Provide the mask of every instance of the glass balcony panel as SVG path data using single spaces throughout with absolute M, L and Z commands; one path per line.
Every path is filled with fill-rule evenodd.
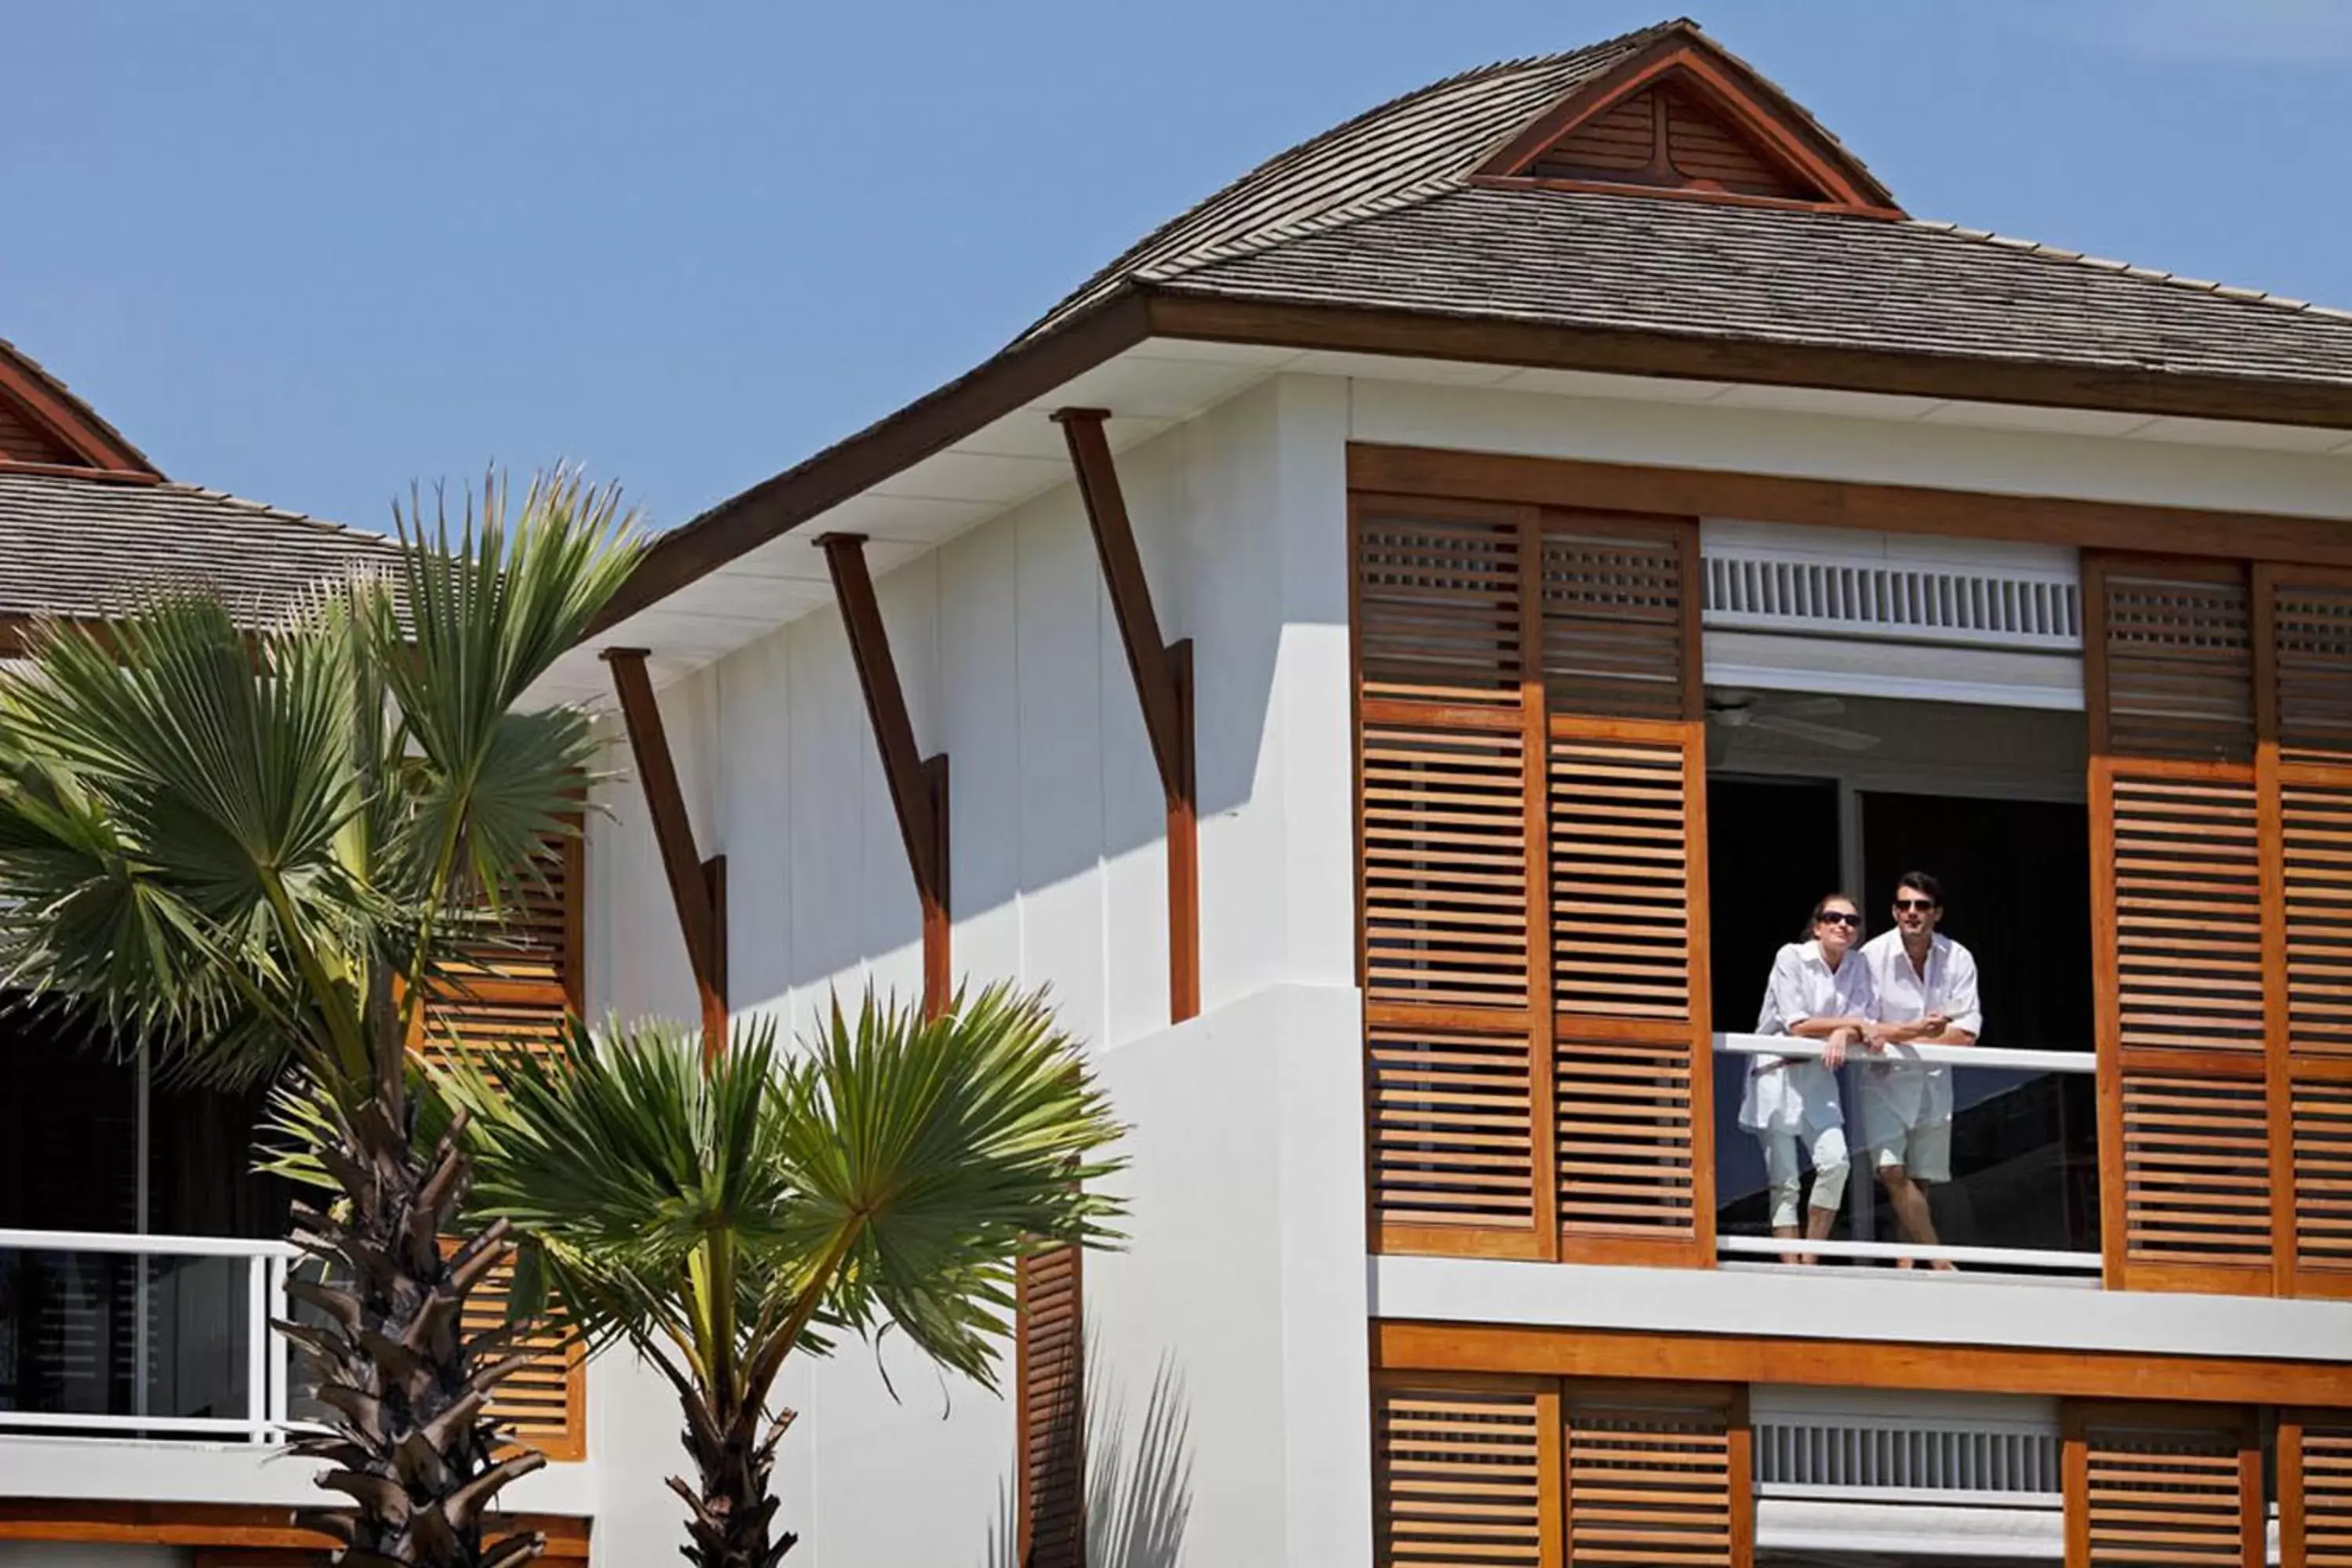
M 143 1237 L 0 1231 L 0 1431 L 102 1433 L 112 1436 L 257 1437 L 276 1416 L 270 1408 L 281 1361 L 265 1320 L 280 1308 L 278 1244 L 160 1237 Z
M 1775 1238 L 1766 1140 L 1739 1123 L 1738 1107 L 1752 1064 L 1819 1058 L 1819 1044 L 1745 1035 L 1717 1037 L 1717 1184 L 1719 1250 L 1726 1262 L 1856 1268 L 1915 1266 L 2097 1277 L 2100 1244 L 2095 1078 L 2093 1053 L 1894 1047 L 1883 1059 L 1856 1053 L 1836 1075 L 1838 1115 L 1818 1115 L 1794 1141 L 1801 1147 L 1796 1218 L 1801 1230 L 1811 1226 L 1822 1183 L 1812 1164 L 1822 1128 L 1834 1128 L 1846 1145 L 1848 1176 L 1819 1248 Z M 1948 1088 L 1950 1116 L 1938 1116 L 1941 1091 L 1930 1089 L 1925 1075 L 1940 1066 Z M 1880 1167 L 1899 1158 L 1916 1182 L 1890 1183 Z M 1925 1202 L 1929 1235 L 1916 1230 L 1913 1193 Z

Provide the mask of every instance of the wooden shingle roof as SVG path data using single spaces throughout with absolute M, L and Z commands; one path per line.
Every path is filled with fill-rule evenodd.
M 1123 289 L 1326 308 L 1388 310 L 1775 343 L 2352 384 L 2352 314 L 1941 223 L 1563 189 L 1501 188 L 1477 175 L 1500 143 L 1646 51 L 1683 44 L 1729 63 L 1826 141 L 1811 116 L 1686 20 L 1671 21 L 1570 53 L 1482 68 L 1397 99 L 1274 158 L 1141 241 L 1015 340 L 1024 342 Z
M 394 565 L 394 549 L 386 538 L 194 486 L 0 470 L 0 627 L 41 616 L 89 620 L 124 613 L 158 592 L 203 585 L 217 591 L 241 618 L 258 625 L 278 616 L 314 585 Z

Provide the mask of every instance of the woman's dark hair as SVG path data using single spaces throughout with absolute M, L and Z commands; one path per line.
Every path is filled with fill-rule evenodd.
M 1799 936 L 1799 941 L 1810 940 L 1815 927 L 1830 905 L 1833 903 L 1843 903 L 1858 912 L 1860 906 L 1851 896 L 1842 891 L 1831 891 L 1818 899 Z
M 1916 870 L 1904 873 L 1898 878 L 1895 892 L 1897 898 L 1905 888 L 1912 889 L 1927 899 L 1939 909 L 1943 904 L 1943 897 L 1939 881 L 1931 874 Z

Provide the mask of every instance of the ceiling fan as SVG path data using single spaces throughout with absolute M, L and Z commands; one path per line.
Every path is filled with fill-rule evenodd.
M 1844 713 L 1844 700 L 1833 696 L 1774 697 L 1740 689 L 1713 689 L 1706 695 L 1707 720 L 1727 730 L 1751 729 L 1774 732 L 1843 752 L 1858 752 L 1874 749 L 1881 737 L 1858 729 L 1818 721 Z

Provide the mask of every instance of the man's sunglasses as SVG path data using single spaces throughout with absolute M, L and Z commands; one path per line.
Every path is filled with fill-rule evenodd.
M 1912 899 L 1896 899 L 1894 906 L 1898 911 L 1908 912 L 1914 911 L 1926 912 L 1932 911 L 1937 907 L 1935 901 L 1927 899 L 1914 898 Z
M 1836 925 L 1858 929 L 1861 923 L 1861 918 L 1858 914 L 1847 912 L 1824 912 L 1816 917 L 1816 923 Z

